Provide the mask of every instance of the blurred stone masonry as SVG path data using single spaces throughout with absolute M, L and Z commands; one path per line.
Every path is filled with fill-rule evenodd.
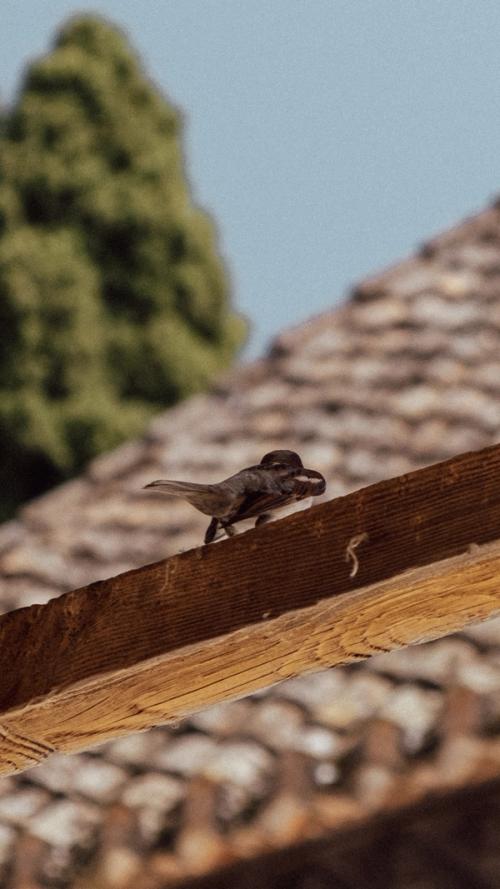
M 153 889 L 309 837 L 313 838 L 439 794 L 500 777 L 500 622 L 493 620 L 458 636 L 374 658 L 361 664 L 294 679 L 246 699 L 208 709 L 174 728 L 156 728 L 72 757 L 54 756 L 37 768 L 0 782 L 0 885 L 6 889 L 73 886 L 84 889 Z M 161 476 L 216 481 L 278 447 L 293 448 L 329 478 L 328 499 L 377 481 L 500 440 L 500 210 L 495 205 L 425 245 L 418 255 L 359 285 L 345 305 L 281 334 L 266 358 L 231 373 L 209 395 L 197 396 L 156 418 L 143 437 L 93 461 L 85 475 L 27 505 L 16 520 L 0 528 L 1 603 L 5 610 L 43 601 L 62 592 L 200 544 L 205 528 L 204 518 L 182 502 L 142 492 L 144 483 Z

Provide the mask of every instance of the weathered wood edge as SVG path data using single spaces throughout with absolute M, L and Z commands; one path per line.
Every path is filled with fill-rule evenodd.
M 348 661 L 453 632 L 500 612 L 500 544 L 480 545 L 500 536 L 500 499 L 496 482 L 500 467 L 500 446 L 381 483 L 223 544 L 192 551 L 62 596 L 44 605 L 23 609 L 0 617 L 0 774 L 20 770 L 40 761 L 53 750 L 76 751 L 113 737 L 177 718 L 221 700 L 237 697 L 297 674 Z M 361 559 L 356 577 L 350 577 L 353 562 L 344 560 L 350 540 L 367 535 L 356 551 Z

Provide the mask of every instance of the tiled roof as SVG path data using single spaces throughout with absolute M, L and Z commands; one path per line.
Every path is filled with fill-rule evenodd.
M 370 660 L 365 663 L 292 680 L 251 698 L 206 710 L 175 729 L 157 728 L 73 757 L 54 756 L 41 766 L 0 783 L 0 885 L 7 887 L 47 885 L 63 887 L 83 867 L 82 887 L 156 889 L 167 881 L 364 818 L 389 807 L 406 804 L 436 790 L 445 790 L 500 775 L 500 623 L 491 621 L 464 634 Z M 94 461 L 84 475 L 23 508 L 18 519 L 0 528 L 0 571 L 4 609 L 45 601 L 58 593 L 200 544 L 207 521 L 183 502 L 140 490 L 145 483 L 159 476 L 216 481 L 278 447 L 293 448 L 329 479 L 328 498 L 429 463 L 500 440 L 500 210 L 493 207 L 426 244 L 417 256 L 361 284 L 346 304 L 280 335 L 266 358 L 231 373 L 211 394 L 198 396 L 156 418 L 144 437 Z

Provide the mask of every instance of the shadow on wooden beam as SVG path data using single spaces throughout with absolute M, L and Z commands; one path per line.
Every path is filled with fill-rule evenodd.
M 238 697 L 297 674 L 347 662 L 450 633 L 500 612 L 500 445 L 383 482 L 216 545 L 199 548 L 58 597 L 43 605 L 21 609 L 0 617 L 0 775 L 24 769 L 44 759 L 51 751 L 77 751 L 108 739 L 178 718 L 222 700 Z

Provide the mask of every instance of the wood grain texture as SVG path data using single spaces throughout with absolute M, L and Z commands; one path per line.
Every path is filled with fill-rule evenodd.
M 194 550 L 61 596 L 44 605 L 21 609 L 0 617 L 0 774 L 18 771 L 40 761 L 52 751 L 76 751 L 113 737 L 179 718 L 216 702 L 240 696 L 292 676 L 444 635 L 500 612 L 500 449 L 499 445 L 381 483 L 224 542 Z M 356 551 L 360 564 L 355 578 L 349 577 L 353 565 L 344 558 L 351 540 L 363 537 Z

